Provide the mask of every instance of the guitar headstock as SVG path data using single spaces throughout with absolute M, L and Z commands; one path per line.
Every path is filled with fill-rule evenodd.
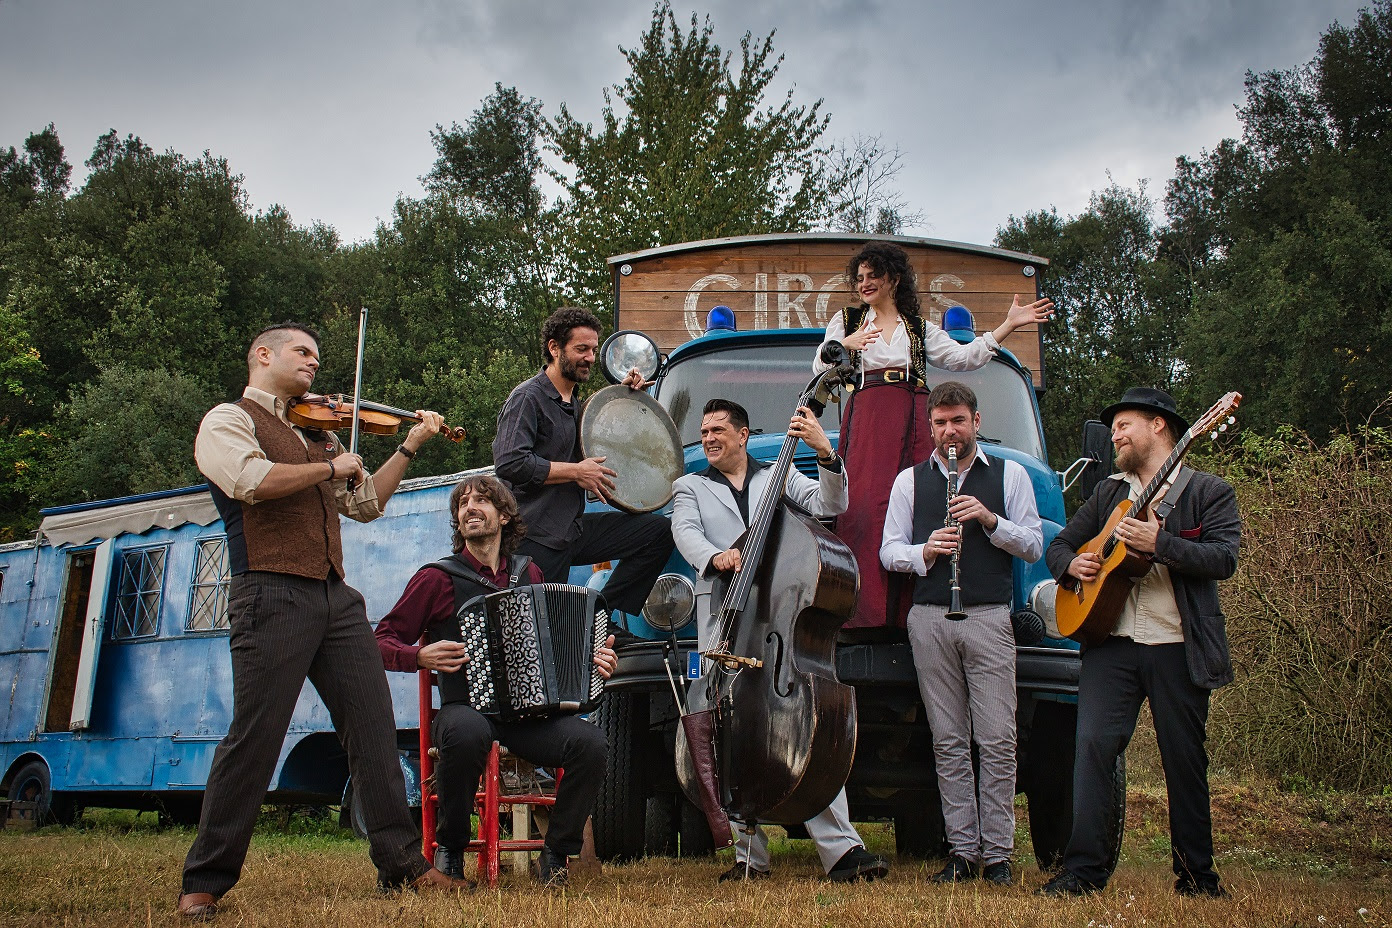
M 1235 423 L 1234 413 L 1242 402 L 1242 395 L 1235 390 L 1224 395 L 1197 420 L 1187 433 L 1193 438 L 1209 431 L 1210 437 L 1216 439 L 1218 432 L 1226 431 L 1228 426 Z

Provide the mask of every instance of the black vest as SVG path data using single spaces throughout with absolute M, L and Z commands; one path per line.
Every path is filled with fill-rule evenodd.
M 432 622 L 428 627 L 428 636 L 431 642 L 443 640 L 461 641 L 462 635 L 457 615 L 460 609 L 473 598 L 502 590 L 481 575 L 459 555 L 453 555 L 425 566 L 449 573 L 453 584 L 455 609 L 449 616 Z M 468 677 L 469 665 L 467 661 L 460 670 L 453 673 L 436 673 L 442 705 L 452 703 L 468 703 Z M 507 562 L 508 571 L 507 588 L 517 586 L 527 574 L 532 559 L 525 555 L 513 555 Z
M 1011 603 L 1013 596 L 1013 556 L 992 544 L 979 522 L 973 520 L 962 524 L 962 543 L 959 561 L 959 579 L 962 605 Z M 915 498 L 912 542 L 919 545 L 925 543 L 933 531 L 943 526 L 947 515 L 946 495 L 947 479 L 930 458 L 914 467 Z M 1004 460 L 994 460 L 988 465 L 977 459 L 959 486 L 959 495 L 973 496 L 999 517 L 1005 517 Z M 913 600 L 920 604 L 949 605 L 951 600 L 951 557 L 938 555 L 926 576 L 916 577 Z

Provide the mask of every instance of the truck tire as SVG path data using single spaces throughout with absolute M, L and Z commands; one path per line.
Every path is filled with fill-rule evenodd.
M 647 799 L 646 810 L 644 854 L 650 857 L 678 857 L 680 835 L 678 803 L 677 796 L 671 793 L 660 792 Z
M 1037 863 L 1042 870 L 1054 870 L 1060 866 L 1071 834 L 1073 811 L 1073 771 L 1076 747 L 1076 706 L 1060 703 L 1042 702 L 1037 705 L 1030 735 L 1030 750 L 1026 769 L 1022 772 L 1026 790 L 1031 838 Z M 1109 821 L 1106 839 L 1112 871 L 1119 861 L 1124 835 L 1126 807 L 1126 769 L 1124 752 L 1117 760 L 1112 783 L 1112 800 L 1116 815 Z
M 8 796 L 9 801 L 34 802 L 33 815 L 36 827 L 55 824 L 70 825 L 75 820 L 76 806 L 70 796 L 52 791 L 49 768 L 43 760 L 32 760 L 17 770 L 9 785 Z
M 643 773 L 647 765 L 645 738 L 647 733 L 648 707 L 646 694 L 623 691 L 608 691 L 591 718 L 607 736 L 607 773 L 594 809 L 593 824 L 596 854 L 603 861 L 623 861 L 638 858 L 644 853 L 647 800 Z
M 1041 870 L 1050 871 L 1059 866 L 1071 833 L 1073 804 L 1073 777 L 1077 713 L 1075 704 L 1041 701 L 1036 704 L 1024 766 L 1020 772 L 1025 788 L 1031 838 L 1036 861 Z
M 900 791 L 893 814 L 896 849 L 899 856 L 923 859 L 938 859 L 946 856 L 947 852 L 944 823 L 938 791 L 935 787 L 929 791 Z
M 709 857 L 715 853 L 715 840 L 711 833 L 708 823 L 702 810 L 682 793 L 677 794 L 677 805 L 680 846 L 680 856 L 684 859 L 700 857 Z

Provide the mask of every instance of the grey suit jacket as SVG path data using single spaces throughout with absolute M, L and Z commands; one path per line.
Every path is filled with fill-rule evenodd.
M 728 487 L 708 476 L 709 468 L 704 472 L 688 474 L 675 481 L 671 527 L 677 549 L 696 571 L 696 608 L 699 644 L 704 649 L 712 645 L 710 590 L 715 573 L 710 567 L 712 557 L 730 548 L 746 530 L 733 495 Z M 847 482 L 844 465 L 839 473 L 819 466 L 819 480 L 812 480 L 794 469 L 789 472 L 785 495 L 790 501 L 820 517 L 830 517 L 844 512 L 848 507 Z M 770 477 L 772 467 L 764 466 L 748 475 L 751 518 L 772 485 Z
M 1154 560 L 1168 567 L 1181 619 L 1189 676 L 1195 685 L 1212 690 L 1232 682 L 1233 674 L 1223 616 L 1218 599 L 1218 581 L 1230 577 L 1236 570 L 1241 524 L 1233 488 L 1218 476 L 1195 471 L 1159 533 Z M 1130 487 L 1124 480 L 1109 479 L 1101 482 L 1044 552 L 1049 571 L 1061 584 L 1072 585 L 1075 581 L 1065 574 L 1078 549 L 1101 531 L 1115 506 L 1129 495 Z

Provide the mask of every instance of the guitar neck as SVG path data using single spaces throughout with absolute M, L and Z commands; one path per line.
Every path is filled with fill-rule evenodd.
M 1137 499 L 1133 511 L 1143 514 L 1154 500 L 1161 488 L 1178 468 L 1183 458 L 1192 444 L 1194 436 L 1190 429 L 1175 447 Z

